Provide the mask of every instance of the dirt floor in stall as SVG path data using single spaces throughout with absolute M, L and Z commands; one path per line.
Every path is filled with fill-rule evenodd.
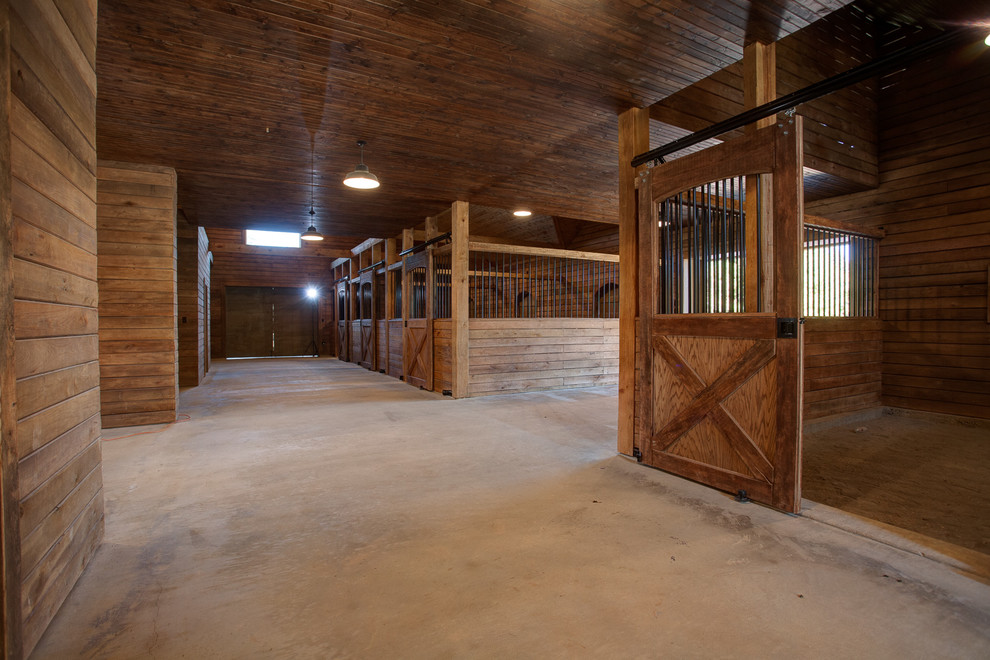
M 990 555 L 990 422 L 911 413 L 894 409 L 886 409 L 872 418 L 849 418 L 837 424 L 814 424 L 805 429 L 803 460 L 803 498 Z

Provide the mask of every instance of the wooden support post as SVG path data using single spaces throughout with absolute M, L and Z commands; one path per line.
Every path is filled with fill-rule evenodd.
M 385 267 L 385 310 L 384 319 L 386 320 L 394 317 L 393 313 L 395 301 L 395 281 L 389 267 L 398 261 L 397 252 L 397 242 L 395 238 L 390 238 L 385 240 L 385 251 L 384 255 Z M 388 346 L 388 340 L 386 340 L 386 346 Z M 386 328 L 388 331 L 388 326 L 386 323 Z
M 746 197 L 744 211 L 746 219 L 745 232 L 746 249 L 745 274 L 745 312 L 770 311 L 770 291 L 769 284 L 772 280 L 768 264 L 761 265 L 769 251 L 762 252 L 764 259 L 759 258 L 761 234 L 764 240 L 764 250 L 772 239 L 770 212 L 769 175 L 751 175 L 746 177 Z M 750 109 L 776 99 L 776 78 L 775 43 L 754 42 L 744 47 L 743 77 L 744 109 Z M 767 117 L 745 127 L 745 133 L 750 134 L 762 128 L 773 125 L 775 117 Z M 761 184 L 763 195 L 756 193 Z
M 414 229 L 405 229 L 402 231 L 401 244 L 401 251 L 408 250 L 414 246 Z
M 469 395 L 469 302 L 470 298 L 469 283 L 469 206 L 467 202 L 458 201 L 453 203 L 451 217 L 451 239 L 452 243 L 451 262 L 451 316 L 452 394 L 453 398 L 462 398 Z
M 439 235 L 438 220 L 436 216 L 426 217 L 425 224 L 425 232 L 426 240 L 429 240 Z
M 636 322 L 638 289 L 637 282 L 638 248 L 636 175 L 646 166 L 634 168 L 629 164 L 634 156 L 649 150 L 649 108 L 632 108 L 619 115 L 619 224 L 620 260 L 618 435 L 617 449 L 621 454 L 632 455 L 635 437 L 635 408 Z
M 12 238 L 10 121 L 10 39 L 9 6 L 7 0 L 0 0 L 0 614 L 0 658 L 20 658 L 22 653 L 21 617 L 20 520 L 18 493 L 18 467 L 15 442 L 16 410 L 14 406 L 15 378 L 14 364 Z

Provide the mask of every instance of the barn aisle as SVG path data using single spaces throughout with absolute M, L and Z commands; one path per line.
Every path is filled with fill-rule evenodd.
M 35 651 L 33 658 L 268 658 L 931 657 L 982 658 L 990 656 L 990 587 L 937 562 L 811 520 L 744 503 L 615 455 L 616 390 L 600 388 L 453 401 L 331 358 L 220 361 L 204 386 L 182 393 L 180 410 L 191 418 L 154 434 L 123 437 L 135 429 L 109 430 L 103 446 L 107 516 L 105 541 Z

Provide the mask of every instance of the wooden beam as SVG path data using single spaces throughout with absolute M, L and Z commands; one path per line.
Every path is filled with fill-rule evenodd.
M 885 238 L 886 234 L 884 228 L 866 226 L 855 223 L 836 220 L 820 216 L 804 214 L 804 226 L 808 225 L 858 234 L 879 240 Z
M 391 318 L 394 307 L 396 290 L 394 278 L 389 272 L 389 266 L 398 261 L 396 245 L 397 242 L 395 238 L 388 238 L 385 243 L 385 254 L 384 258 L 385 262 L 385 303 L 384 307 L 385 313 L 383 321 Z M 391 331 L 387 323 L 385 325 L 386 333 Z M 389 341 L 386 337 L 386 347 Z
M 535 247 L 495 243 L 487 243 L 471 241 L 469 245 L 471 251 L 476 251 L 515 254 L 533 256 L 556 257 L 560 258 L 612 262 L 620 262 L 620 256 L 614 254 Z
M 426 218 L 425 223 L 425 239 L 429 240 L 440 234 L 439 229 L 438 216 L 431 216 Z
M 746 252 L 748 256 L 745 263 L 745 311 L 750 312 L 769 310 L 768 289 L 762 288 L 762 310 L 761 305 L 761 281 L 765 283 L 769 280 L 769 271 L 761 268 L 761 258 L 754 258 L 759 254 L 764 260 L 769 252 L 760 252 L 760 235 L 771 241 L 770 226 L 770 196 L 767 192 L 770 179 L 767 175 L 751 175 L 746 177 L 745 224 Z M 743 86 L 744 108 L 748 110 L 776 99 L 776 45 L 754 42 L 744 47 L 743 72 Z M 767 117 L 745 127 L 745 134 L 750 135 L 759 129 L 773 124 L 775 117 Z M 759 186 L 763 186 L 764 194 L 758 195 Z
M 743 70 L 743 87 L 744 109 L 749 110 L 776 99 L 776 43 L 752 42 L 744 47 Z M 746 134 L 774 124 L 775 118 L 771 116 L 759 120 L 745 127 Z
M 13 356 L 14 343 L 13 324 L 13 257 L 12 246 L 10 120 L 10 43 L 9 6 L 7 0 L 0 0 L 0 531 L 0 613 L 0 640 L 0 657 L 16 658 L 22 655 L 21 615 L 20 524 L 18 474 L 15 431 L 16 427 L 16 413 L 14 397 L 16 377 Z
M 646 166 L 637 169 L 630 166 L 631 160 L 638 154 L 649 150 L 649 108 L 632 108 L 619 115 L 619 238 L 620 276 L 618 425 L 617 451 L 631 456 L 634 445 L 635 409 L 636 322 L 638 290 L 637 281 L 638 256 L 636 175 Z
M 451 319 L 452 395 L 455 399 L 469 396 L 469 309 L 470 299 L 469 276 L 469 206 L 467 202 L 457 201 L 452 205 L 451 222 L 451 244 L 452 248 L 451 267 Z

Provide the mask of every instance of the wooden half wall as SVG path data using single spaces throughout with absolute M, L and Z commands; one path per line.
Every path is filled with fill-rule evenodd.
M 510 318 L 506 319 L 471 319 L 469 338 L 469 383 L 471 396 L 617 384 L 619 364 L 619 320 L 594 318 Z
M 12 323 L 13 346 L 3 355 L 0 399 L 3 440 L 4 558 L 4 657 L 19 658 L 30 653 L 104 537 L 99 405 L 97 243 L 95 5 L 65 2 L 63 11 L 51 0 L 13 0 L 1 3 L 0 26 L 3 74 L 4 132 L 9 135 L 9 152 L 0 149 L 0 173 L 4 178 L 3 196 L 10 205 L 10 222 L 1 225 L 4 269 L 12 279 L 12 300 L 4 300 L 5 320 Z
M 101 413 L 104 428 L 171 422 L 175 420 L 178 388 L 176 245 L 176 175 L 172 168 L 105 161 L 100 161 L 98 171 L 98 248 L 99 252 Z

